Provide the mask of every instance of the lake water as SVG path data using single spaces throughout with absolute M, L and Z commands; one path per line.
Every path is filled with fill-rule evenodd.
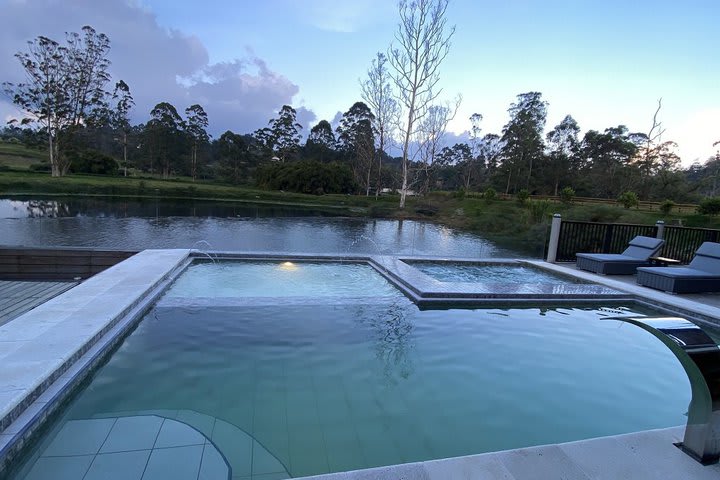
M 505 248 L 479 236 L 428 222 L 361 218 L 333 217 L 326 211 L 299 208 L 224 202 L 107 199 L 97 198 L 0 200 L 0 245 L 93 247 L 135 250 L 150 248 L 206 248 L 206 241 L 212 250 L 253 251 L 312 253 L 352 253 L 426 255 L 478 258 L 489 257 L 522 257 L 541 258 L 542 252 L 524 252 Z

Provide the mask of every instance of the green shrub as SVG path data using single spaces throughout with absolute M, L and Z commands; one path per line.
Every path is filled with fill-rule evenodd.
M 697 210 L 699 214 L 708 215 L 716 215 L 720 214 L 720 197 L 709 197 L 703 199 L 700 203 Z
M 565 204 L 571 204 L 575 198 L 576 192 L 572 187 L 566 186 L 559 193 L 559 197 L 561 202 Z
M 290 163 L 272 163 L 261 166 L 257 172 L 257 185 L 262 188 L 320 195 L 334 193 L 350 194 L 357 190 L 357 186 L 354 181 L 352 172 L 349 166 L 336 163 L 321 163 L 314 161 L 302 161 Z
M 466 192 L 464 188 L 460 188 L 455 192 L 454 197 L 461 200 L 465 198 L 466 196 Z
M 665 215 L 669 215 L 676 203 L 671 200 L 667 199 L 660 204 L 659 208 L 660 212 L 664 214 Z
M 483 194 L 483 198 L 487 201 L 492 201 L 496 199 L 497 197 L 497 193 L 495 189 L 491 187 L 488 187 Z
M 521 189 L 516 195 L 518 201 L 521 205 L 525 205 L 530 195 L 528 190 L 526 189 Z
M 538 200 L 536 201 L 530 201 L 529 204 L 530 218 L 533 223 L 540 223 L 544 220 L 549 218 L 552 205 L 550 201 L 546 200 Z
M 631 191 L 625 191 L 617 198 L 617 202 L 621 204 L 624 208 L 628 209 L 632 207 L 637 207 L 639 203 L 638 197 L 636 193 Z
M 29 169 L 30 171 L 39 172 L 50 172 L 51 168 L 49 163 L 34 163 L 29 165 Z
M 72 160 L 70 171 L 73 173 L 78 173 L 99 174 L 103 175 L 114 174 L 117 172 L 117 164 L 113 158 L 100 152 L 92 150 L 87 150 L 79 153 Z

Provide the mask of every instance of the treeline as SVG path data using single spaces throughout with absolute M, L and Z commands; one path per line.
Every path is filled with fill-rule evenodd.
M 500 133 L 483 133 L 481 113 L 472 115 L 468 141 L 446 146 L 446 128 L 458 105 L 430 105 L 417 113 L 417 127 L 398 127 L 399 107 L 391 97 L 385 56 L 379 53 L 363 84 L 362 99 L 349 107 L 335 128 L 323 119 L 304 135 L 293 108 L 285 104 L 264 128 L 246 134 L 227 131 L 215 139 L 208 134 L 209 116 L 198 103 L 180 109 L 167 102 L 160 102 L 148 112 L 148 122 L 132 125 L 129 114 L 135 105 L 129 86 L 121 79 L 112 85 L 108 71 L 109 38 L 87 26 L 80 34 L 70 33 L 63 44 L 42 36 L 29 43 L 28 51 L 16 54 L 27 75 L 26 83 L 3 83 L 5 92 L 28 116 L 1 129 L 0 140 L 48 150 L 48 164 L 35 166 L 58 176 L 71 172 L 115 175 L 144 174 L 174 176 L 318 194 L 329 193 L 375 194 L 405 188 L 405 193 L 423 195 L 433 190 L 520 193 L 551 195 L 572 191 L 574 195 L 616 199 L 627 191 L 649 200 L 696 201 L 719 193 L 720 156 L 683 169 L 673 141 L 663 141 L 659 102 L 649 132 L 630 132 L 623 124 L 585 133 L 570 115 L 547 131 L 546 124 L 548 104 L 539 92 L 522 93 L 508 108 L 508 121 Z M 402 150 L 402 157 L 388 155 Z

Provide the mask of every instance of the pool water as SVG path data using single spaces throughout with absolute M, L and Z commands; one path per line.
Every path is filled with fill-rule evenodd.
M 198 263 L 191 265 L 166 293 L 166 297 L 175 298 L 202 297 L 354 297 L 398 296 L 399 292 L 372 267 L 363 263 L 346 263 L 275 261 L 221 262 L 215 263 Z
M 536 284 L 541 283 L 564 284 L 576 284 L 581 282 L 572 278 L 553 274 L 534 267 L 508 264 L 469 264 L 426 262 L 412 262 L 411 265 L 426 274 L 441 282 L 501 283 L 525 283 Z
M 388 296 L 381 276 L 375 272 L 375 280 L 363 279 L 363 295 L 378 295 L 376 300 L 357 298 L 335 303 L 309 296 L 288 305 L 268 296 L 264 303 L 212 307 L 174 304 L 173 296 L 203 297 L 231 286 L 210 282 L 194 287 L 181 278 L 68 404 L 44 440 L 28 453 L 14 478 L 32 478 L 52 460 L 56 479 L 84 478 L 83 468 L 63 469 L 64 462 L 79 462 L 79 456 L 56 457 L 43 453 L 56 447 L 62 437 L 65 450 L 89 435 L 62 436 L 70 427 L 98 429 L 98 422 L 145 419 L 144 428 L 163 431 L 158 422 L 180 420 L 205 435 L 197 444 L 162 449 L 170 464 L 188 462 L 191 447 L 201 454 L 215 444 L 236 477 L 261 479 L 304 476 L 567 441 L 685 424 L 690 392 L 687 377 L 673 354 L 649 333 L 607 317 L 643 313 L 637 306 L 537 308 L 533 307 L 420 310 L 402 295 Z M 185 469 L 197 478 L 205 464 L 204 460 Z M 188 275 L 206 270 L 198 264 Z M 99 435 L 100 452 L 108 440 Z

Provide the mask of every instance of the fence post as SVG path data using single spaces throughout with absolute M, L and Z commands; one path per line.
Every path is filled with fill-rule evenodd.
M 661 239 L 665 238 L 664 237 L 664 232 L 665 224 L 663 220 L 657 220 L 656 225 L 657 229 L 656 238 Z
M 559 241 L 561 224 L 561 215 L 557 213 L 554 214 L 551 226 L 550 237 L 548 247 L 548 252 L 546 261 L 553 264 L 556 260 Z

